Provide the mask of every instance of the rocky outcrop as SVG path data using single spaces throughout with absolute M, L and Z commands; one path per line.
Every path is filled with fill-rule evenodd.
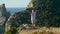
M 9 11 L 8 13 L 5 7 L 5 4 L 1 4 L 3 5 L 0 5 L 0 23 L 1 25 L 5 24 L 5 23 L 9 17 L 10 15 Z M 2 24 L 2 22 L 3 22 L 3 23 Z
M 10 15 L 9 11 L 8 13 L 5 6 L 5 4 L 1 4 L 3 5 L 0 5 L 0 25 L 1 29 L 0 30 L 0 34 L 4 34 L 5 30 L 5 24 Z

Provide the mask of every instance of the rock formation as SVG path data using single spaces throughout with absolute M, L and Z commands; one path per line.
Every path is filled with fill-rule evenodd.
M 1 25 L 5 24 L 6 20 L 9 18 L 10 14 L 9 11 L 8 13 L 5 7 L 5 4 L 1 4 L 3 5 L 0 5 L 0 23 Z

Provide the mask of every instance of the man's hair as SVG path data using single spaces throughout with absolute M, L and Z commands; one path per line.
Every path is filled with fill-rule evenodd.
M 33 8 L 31 9 L 35 11 L 37 9 Z

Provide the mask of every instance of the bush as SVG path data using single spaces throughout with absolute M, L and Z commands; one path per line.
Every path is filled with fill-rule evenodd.
M 10 31 L 5 32 L 5 34 L 16 34 L 18 31 L 18 29 L 14 27 L 9 30 Z

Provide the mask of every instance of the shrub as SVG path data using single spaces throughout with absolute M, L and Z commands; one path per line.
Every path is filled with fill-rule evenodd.
M 5 32 L 5 34 L 16 34 L 18 31 L 18 29 L 14 27 L 9 30 L 10 31 Z

